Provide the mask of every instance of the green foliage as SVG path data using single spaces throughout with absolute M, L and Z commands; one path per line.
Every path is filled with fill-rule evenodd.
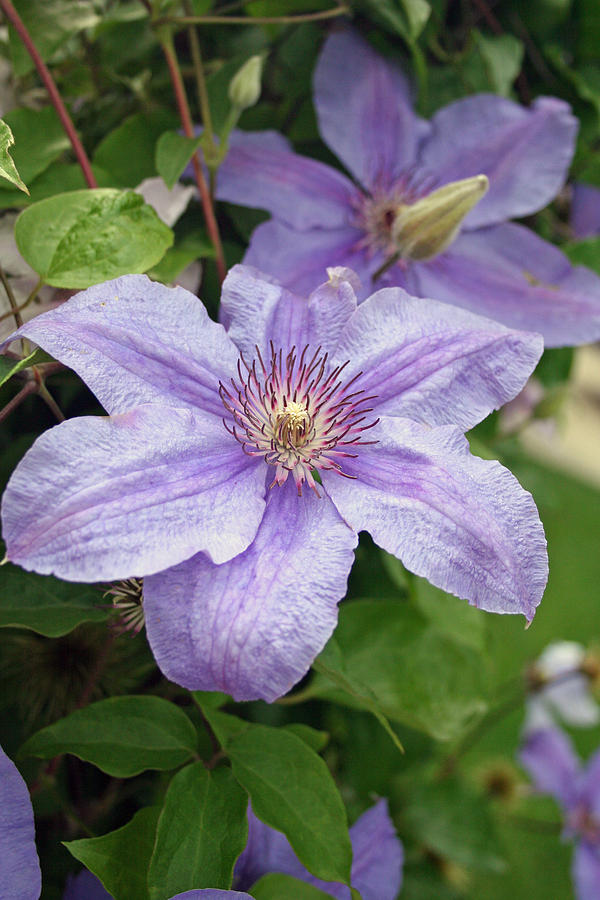
M 46 355 L 38 348 L 27 356 L 19 360 L 13 358 L 5 355 L 0 355 L 0 387 L 16 374 L 21 371 L 32 366 L 41 361 Z
M 46 170 L 70 145 L 56 112 L 50 105 L 38 110 L 23 108 L 14 108 L 3 117 L 5 123 L 10 128 L 14 138 L 14 148 L 12 152 L 14 163 L 25 183 L 30 186 L 34 179 Z M 0 181 L 0 200 L 3 192 L 9 187 Z
M 202 143 L 202 136 L 195 138 L 187 138 L 176 132 L 169 131 L 162 134 L 156 145 L 155 167 L 158 173 L 164 180 L 168 187 L 172 189 L 187 165 L 194 153 Z
M 9 149 L 14 143 L 14 138 L 11 130 L 8 124 L 4 121 L 0 119 L 0 176 L 6 179 L 28 195 L 29 190 L 21 178 L 13 161 L 9 153 Z
M 185 762 L 195 753 L 197 744 L 196 732 L 189 719 L 178 707 L 159 697 L 142 695 L 115 697 L 100 701 L 78 710 L 33 735 L 21 748 L 20 754 L 36 756 L 48 759 L 62 753 L 70 753 L 95 765 L 103 771 L 116 777 L 127 778 L 148 769 L 173 769 Z
M 70 0 L 15 0 L 14 4 L 36 45 L 42 59 L 48 60 L 64 48 L 65 44 L 72 36 L 85 29 L 95 26 L 100 20 L 92 0 L 79 0 L 75 3 Z M 10 26 L 10 50 L 15 73 L 19 76 L 27 74 L 33 67 L 33 63 L 15 30 Z
M 52 197 L 31 206 L 22 213 L 16 223 L 15 236 L 21 254 L 47 284 L 57 287 L 83 288 L 125 273 L 140 273 L 157 264 L 173 241 L 173 233 L 138 194 L 110 189 L 98 189 L 73 192 Z
M 176 124 L 173 114 L 161 109 L 150 113 L 137 113 L 129 117 L 105 137 L 97 147 L 93 157 L 93 163 L 110 174 L 114 186 L 135 188 L 145 179 L 161 174 L 158 170 L 158 152 L 157 143 L 161 135 Z
M 258 900 L 327 900 L 332 896 L 309 884 L 287 875 L 277 874 L 269 874 L 262 877 L 250 890 L 251 896 Z
M 248 831 L 247 816 L 247 796 L 238 784 L 229 769 L 223 768 L 210 772 L 199 762 L 182 769 L 171 781 L 157 827 L 155 844 L 148 873 L 149 900 L 167 900 L 174 895 L 187 890 L 203 888 L 231 888 L 234 863 L 246 844 Z

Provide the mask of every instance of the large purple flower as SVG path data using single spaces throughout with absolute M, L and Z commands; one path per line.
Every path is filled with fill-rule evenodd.
M 533 616 L 547 580 L 547 561 L 543 531 L 533 500 L 501 464 L 472 456 L 462 433 L 519 391 L 539 358 L 542 340 L 440 303 L 413 298 L 398 288 L 382 290 L 357 307 L 354 272 L 330 270 L 330 279 L 304 300 L 251 269 L 239 265 L 230 272 L 223 287 L 222 326 L 211 321 L 199 300 L 181 288 L 169 289 L 142 276 L 128 276 L 81 292 L 58 309 L 30 321 L 18 331 L 76 370 L 110 414 L 69 420 L 42 435 L 15 470 L 2 500 L 3 530 L 9 559 L 25 568 L 71 580 L 100 581 L 143 576 L 147 634 L 156 659 L 166 676 L 189 689 L 225 690 L 237 699 L 275 699 L 300 679 L 335 628 L 338 601 L 344 596 L 358 531 L 368 530 L 379 545 L 402 559 L 409 569 L 486 610 Z
M 41 890 L 41 873 L 35 845 L 35 836 L 33 812 L 26 784 L 14 764 L 0 746 L 0 870 L 1 874 L 0 893 L 2 900 L 38 900 Z
M 567 104 L 555 98 L 540 98 L 528 110 L 503 97 L 485 94 L 464 98 L 438 111 L 429 123 L 415 117 L 404 76 L 351 31 L 330 35 L 320 55 L 314 79 L 316 109 L 321 135 L 355 180 L 322 163 L 293 153 L 284 137 L 274 132 L 233 133 L 230 151 L 218 174 L 217 193 L 220 199 L 268 210 L 273 218 L 255 229 L 244 261 L 274 275 L 289 289 L 305 294 L 314 286 L 325 266 L 350 266 L 361 276 L 365 297 L 379 286 L 399 285 L 415 296 L 430 297 L 491 317 L 509 326 L 542 333 L 548 346 L 588 342 L 600 338 L 600 279 L 584 267 L 573 268 L 561 252 L 528 229 L 505 220 L 532 214 L 549 203 L 564 183 L 572 155 L 577 124 Z M 448 197 L 432 211 L 437 240 L 421 239 L 434 226 L 422 203 L 443 185 L 473 179 L 457 193 L 456 217 L 448 213 Z M 489 192 L 466 214 L 470 204 L 462 205 L 463 192 L 480 197 L 486 181 L 477 175 L 489 178 Z M 374 285 L 371 277 L 399 251 L 402 255 Z
M 565 817 L 565 835 L 577 841 L 573 863 L 573 877 L 578 900 L 598 900 L 600 885 L 600 750 L 590 759 L 584 771 L 568 737 L 556 728 L 545 728 L 529 734 L 520 754 L 521 762 L 531 776 L 538 790 L 552 795 L 562 807 Z

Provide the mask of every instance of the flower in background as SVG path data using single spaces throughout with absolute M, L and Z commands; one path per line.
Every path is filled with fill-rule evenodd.
M 600 189 L 586 183 L 578 182 L 573 185 L 571 216 L 571 225 L 575 235 L 578 239 L 582 239 L 600 234 Z
M 319 161 L 292 153 L 287 140 L 275 132 L 233 133 L 229 152 L 217 175 L 218 198 L 268 210 L 273 218 L 255 229 L 244 261 L 272 274 L 294 292 L 308 293 L 326 266 L 349 266 L 358 272 L 363 284 L 362 300 L 376 288 L 396 284 L 416 296 L 431 297 L 493 318 L 515 328 L 541 332 L 548 347 L 588 342 L 600 338 L 600 278 L 584 267 L 573 267 L 559 250 L 528 229 L 505 220 L 532 214 L 548 204 L 563 185 L 572 156 L 577 124 L 567 104 L 555 98 L 541 97 L 528 110 L 501 96 L 485 94 L 466 97 L 438 111 L 429 123 L 414 114 L 405 77 L 352 32 L 342 31 L 327 38 L 316 67 L 314 100 L 321 135 L 355 180 Z M 390 265 L 374 285 L 371 278 Z
M 35 845 L 35 834 L 33 812 L 26 784 L 15 765 L 0 747 L 0 808 L 1 812 L 0 827 L 1 891 L 2 900 L 38 900 L 41 890 L 41 873 Z
M 535 786 L 539 791 L 551 794 L 561 806 L 565 817 L 565 836 L 576 841 L 572 873 L 578 900 L 598 900 L 600 880 L 600 750 L 590 759 L 584 771 L 568 737 L 556 728 L 544 728 L 528 734 L 520 753 L 520 761 L 531 777 Z
M 113 900 L 112 895 L 107 892 L 97 877 L 87 870 L 83 870 L 77 875 L 68 877 L 65 891 L 62 900 Z M 229 900 L 237 900 L 254 900 L 250 895 L 234 891 L 214 889 L 199 889 L 177 894 L 169 900 Z
M 289 690 L 305 673 L 336 627 L 338 601 L 344 596 L 359 531 L 368 530 L 376 543 L 402 560 L 409 570 L 489 611 L 524 614 L 531 621 L 547 580 L 545 537 L 533 499 L 500 463 L 471 456 L 463 433 L 518 392 L 540 357 L 541 339 L 440 303 L 412 298 L 399 288 L 382 290 L 357 307 L 354 273 L 339 269 L 305 301 L 254 270 L 239 265 L 230 272 L 222 289 L 222 326 L 211 321 L 199 300 L 181 288 L 169 289 L 142 276 L 127 276 L 82 292 L 57 309 L 24 325 L 12 338 L 26 336 L 79 373 L 110 415 L 69 420 L 42 434 L 15 470 L 3 496 L 2 517 L 8 559 L 26 569 L 83 582 L 144 577 L 144 609 L 148 639 L 158 664 L 168 678 L 190 689 L 223 690 L 238 699 L 274 699 Z
M 586 669 L 586 652 L 583 646 L 575 642 L 563 641 L 548 645 L 529 671 L 530 690 L 527 698 L 526 709 L 525 732 L 529 733 L 541 729 L 551 728 L 558 720 L 569 726 L 591 727 L 600 721 L 600 710 L 590 691 L 590 676 Z

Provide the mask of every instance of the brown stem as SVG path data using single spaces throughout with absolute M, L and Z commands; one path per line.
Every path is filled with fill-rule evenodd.
M 31 57 L 42 80 L 48 92 L 62 124 L 69 138 L 74 152 L 89 188 L 97 188 L 97 183 L 88 158 L 50 72 L 44 62 L 24 23 L 10 0 L 0 0 L 0 7 L 17 32 Z
M 295 24 L 328 19 L 351 13 L 347 6 L 338 6 L 333 9 L 312 13 L 276 17 L 246 16 L 175 16 L 167 17 L 157 20 L 157 24 L 189 25 L 193 24 L 204 25 L 212 24 L 221 25 L 244 25 Z
M 0 411 L 0 422 L 9 416 L 21 403 L 24 400 L 30 395 L 37 392 L 38 387 L 34 380 L 26 384 Z
M 11 307 L 11 311 L 0 316 L 0 320 L 9 316 L 14 316 L 17 327 L 21 327 L 23 324 L 23 320 L 20 314 L 20 309 L 3 268 L 0 265 L 0 279 L 7 295 Z
M 222 245 L 209 190 L 202 169 L 199 153 L 196 151 L 192 158 L 194 173 L 202 205 L 208 233 L 215 250 L 215 259 L 219 278 L 222 284 L 226 274 L 226 267 Z M 195 136 L 190 114 L 185 88 L 178 63 L 170 36 L 161 36 L 160 40 L 167 63 L 184 132 L 190 139 Z

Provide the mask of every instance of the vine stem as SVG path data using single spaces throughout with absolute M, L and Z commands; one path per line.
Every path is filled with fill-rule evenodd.
M 157 20 L 157 24 L 192 25 L 206 25 L 210 24 L 223 25 L 245 25 L 296 24 L 329 19 L 343 15 L 347 15 L 350 11 L 348 7 L 340 5 L 332 9 L 319 12 L 275 17 L 262 16 L 220 16 L 216 15 L 196 16 L 171 16 Z
M 25 25 L 10 0 L 0 0 L 0 7 L 17 32 L 32 59 L 56 110 L 65 131 L 71 143 L 74 153 L 81 168 L 89 188 L 97 188 L 97 183 L 88 158 L 71 119 L 54 81 Z
M 17 327 L 21 327 L 23 324 L 20 308 L 15 298 L 3 267 L 0 264 L 0 279 L 4 288 L 11 308 L 9 312 L 0 316 L 0 321 L 7 317 L 12 316 L 14 317 Z
M 192 157 L 192 163 L 208 232 L 215 251 L 215 259 L 220 282 L 222 283 L 226 275 L 226 267 L 222 245 L 208 186 L 204 177 L 199 154 L 197 150 Z M 194 132 L 184 85 L 171 37 L 162 35 L 159 38 L 167 63 L 178 109 L 184 132 L 188 138 L 194 138 Z

